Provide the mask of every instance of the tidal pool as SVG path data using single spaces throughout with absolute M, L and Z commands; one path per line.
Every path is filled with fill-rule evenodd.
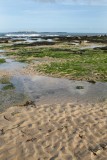
M 0 55 L 0 58 L 4 58 L 7 62 L 3 64 L 0 64 L 0 70 L 5 72 L 6 71 L 10 72 L 10 73 L 15 70 L 17 74 L 12 74 L 15 76 L 11 76 L 9 80 L 11 82 L 9 83 L 13 85 L 13 88 L 11 89 L 7 87 L 5 87 L 9 89 L 3 90 L 3 88 L 8 84 L 1 84 L 0 82 L 0 110 L 2 110 L 8 107 L 15 106 L 13 105 L 23 104 L 27 101 L 35 101 L 36 105 L 47 104 L 53 104 L 60 103 L 60 104 L 73 102 L 76 103 L 93 103 L 102 102 L 106 100 L 107 98 L 107 83 L 97 82 L 95 84 L 84 81 L 76 81 L 60 78 L 55 78 L 44 76 L 32 76 L 22 75 L 20 74 L 20 70 L 24 67 L 28 66 L 27 65 L 26 63 L 17 62 L 3 55 Z
M 105 47 L 107 45 L 97 44 L 92 44 L 82 47 L 79 48 L 81 49 L 92 49 L 96 48 Z
M 58 78 L 54 78 L 43 76 L 31 76 L 17 75 L 19 76 L 15 76 L 11 77 L 10 81 L 15 87 L 15 89 L 11 90 L 2 91 L 2 87 L 0 87 L 0 102 L 2 102 L 1 107 L 9 107 L 13 105 L 23 103 L 26 101 L 35 101 L 35 103 L 39 105 L 44 104 L 51 104 L 60 103 L 60 104 L 72 102 L 77 103 L 93 103 L 105 101 L 107 98 L 107 83 L 98 82 L 94 84 L 88 82 L 82 81 L 75 81 L 64 79 Z
M 27 66 L 27 64 L 25 63 L 18 62 L 13 59 L 8 58 L 7 56 L 1 55 L 0 54 L 0 58 L 2 58 L 6 60 L 6 63 L 4 63 L 0 64 L 0 70 L 2 71 L 6 71 L 11 72 L 12 71 L 19 70 Z
M 3 53 L 4 51 L 5 50 L 1 50 L 0 48 L 0 53 Z

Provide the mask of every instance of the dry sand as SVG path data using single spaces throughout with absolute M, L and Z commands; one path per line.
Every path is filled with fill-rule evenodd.
M 30 105 L 13 107 L 8 109 L 0 115 L 0 160 L 107 160 L 107 103 L 102 103 L 104 104 L 84 105 L 65 104 L 63 105 L 47 105 L 37 106 L 34 104 Z

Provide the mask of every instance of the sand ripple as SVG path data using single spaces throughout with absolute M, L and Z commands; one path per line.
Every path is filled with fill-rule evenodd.
M 0 115 L 0 160 L 107 160 L 107 104 L 86 105 L 76 105 L 72 104 L 58 105 L 48 105 L 40 106 L 32 105 L 28 106 L 14 107 L 10 108 Z

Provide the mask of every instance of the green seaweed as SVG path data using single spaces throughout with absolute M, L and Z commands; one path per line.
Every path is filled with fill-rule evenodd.
M 2 88 L 2 90 L 11 90 L 15 89 L 15 86 L 11 83 L 7 85 Z

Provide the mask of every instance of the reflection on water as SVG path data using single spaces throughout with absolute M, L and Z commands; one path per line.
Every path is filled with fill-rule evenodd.
M 16 60 L 10 59 L 7 57 L 3 55 L 0 55 L 0 58 L 2 58 L 6 60 L 6 63 L 4 63 L 0 64 L 0 70 L 5 71 L 11 72 L 12 71 L 22 69 L 24 66 L 25 68 L 27 64 L 15 61 Z
M 0 70 L 9 71 L 9 72 L 12 71 L 20 69 L 26 66 L 25 64 L 18 62 L 12 62 L 10 63 L 6 63 L 0 64 Z
M 98 47 L 101 48 L 99 47 L 104 47 L 106 45 L 98 44 L 92 44 L 82 47 L 79 48 L 81 49 L 93 49 Z
M 0 50 L 0 53 L 3 53 L 4 51 L 5 50 Z
M 4 102 L 2 101 L 2 105 L 3 107 L 3 102 L 6 106 L 6 100 L 8 103 L 8 105 L 12 105 L 17 102 L 20 103 L 26 100 L 30 100 L 34 101 L 38 104 L 45 104 L 64 103 L 71 102 L 80 103 L 80 102 L 84 103 L 88 103 L 88 102 L 92 103 L 104 101 L 107 97 L 107 83 L 105 83 L 97 82 L 96 84 L 92 84 L 88 82 L 80 81 L 73 81 L 65 79 L 55 78 L 48 77 L 42 76 L 25 76 L 21 75 L 19 76 L 13 76 L 11 79 L 11 83 L 15 86 L 15 90 L 12 92 L 11 90 L 11 96 L 7 94 L 9 92 L 7 91 L 3 91 L 1 90 L 0 92 L 4 95 L 3 93 L 6 93 L 6 96 Z M 82 86 L 82 89 L 77 89 L 77 86 Z M 0 103 L 3 98 L 1 95 L 0 97 Z M 8 100 L 10 99 L 10 104 Z M 19 95 L 23 95 L 22 97 Z
M 36 96 L 39 96 L 43 98 L 41 99 L 51 99 L 48 97 L 52 97 L 54 102 L 55 101 L 59 99 L 61 99 L 61 101 L 66 101 L 70 100 L 71 101 L 72 99 L 78 101 L 76 100 L 87 102 L 87 101 L 92 102 L 99 100 L 99 101 L 104 99 L 107 98 L 107 83 L 105 83 L 97 82 L 96 84 L 92 84 L 88 82 L 80 81 L 73 81 L 65 79 L 55 78 L 48 77 L 42 76 L 37 76 L 31 77 L 22 76 L 18 77 L 13 77 L 12 82 L 16 85 L 17 82 L 19 81 L 23 83 L 23 88 L 24 92 L 28 94 L 28 96 L 34 100 L 35 100 Z M 81 86 L 84 88 L 82 89 L 76 89 L 77 86 Z M 17 87 L 17 90 L 22 89 L 22 85 Z
M 49 39 L 39 38 L 13 38 L 13 40 L 15 40 L 14 44 L 23 44 L 28 43 L 41 42 L 53 42 L 53 39 Z

